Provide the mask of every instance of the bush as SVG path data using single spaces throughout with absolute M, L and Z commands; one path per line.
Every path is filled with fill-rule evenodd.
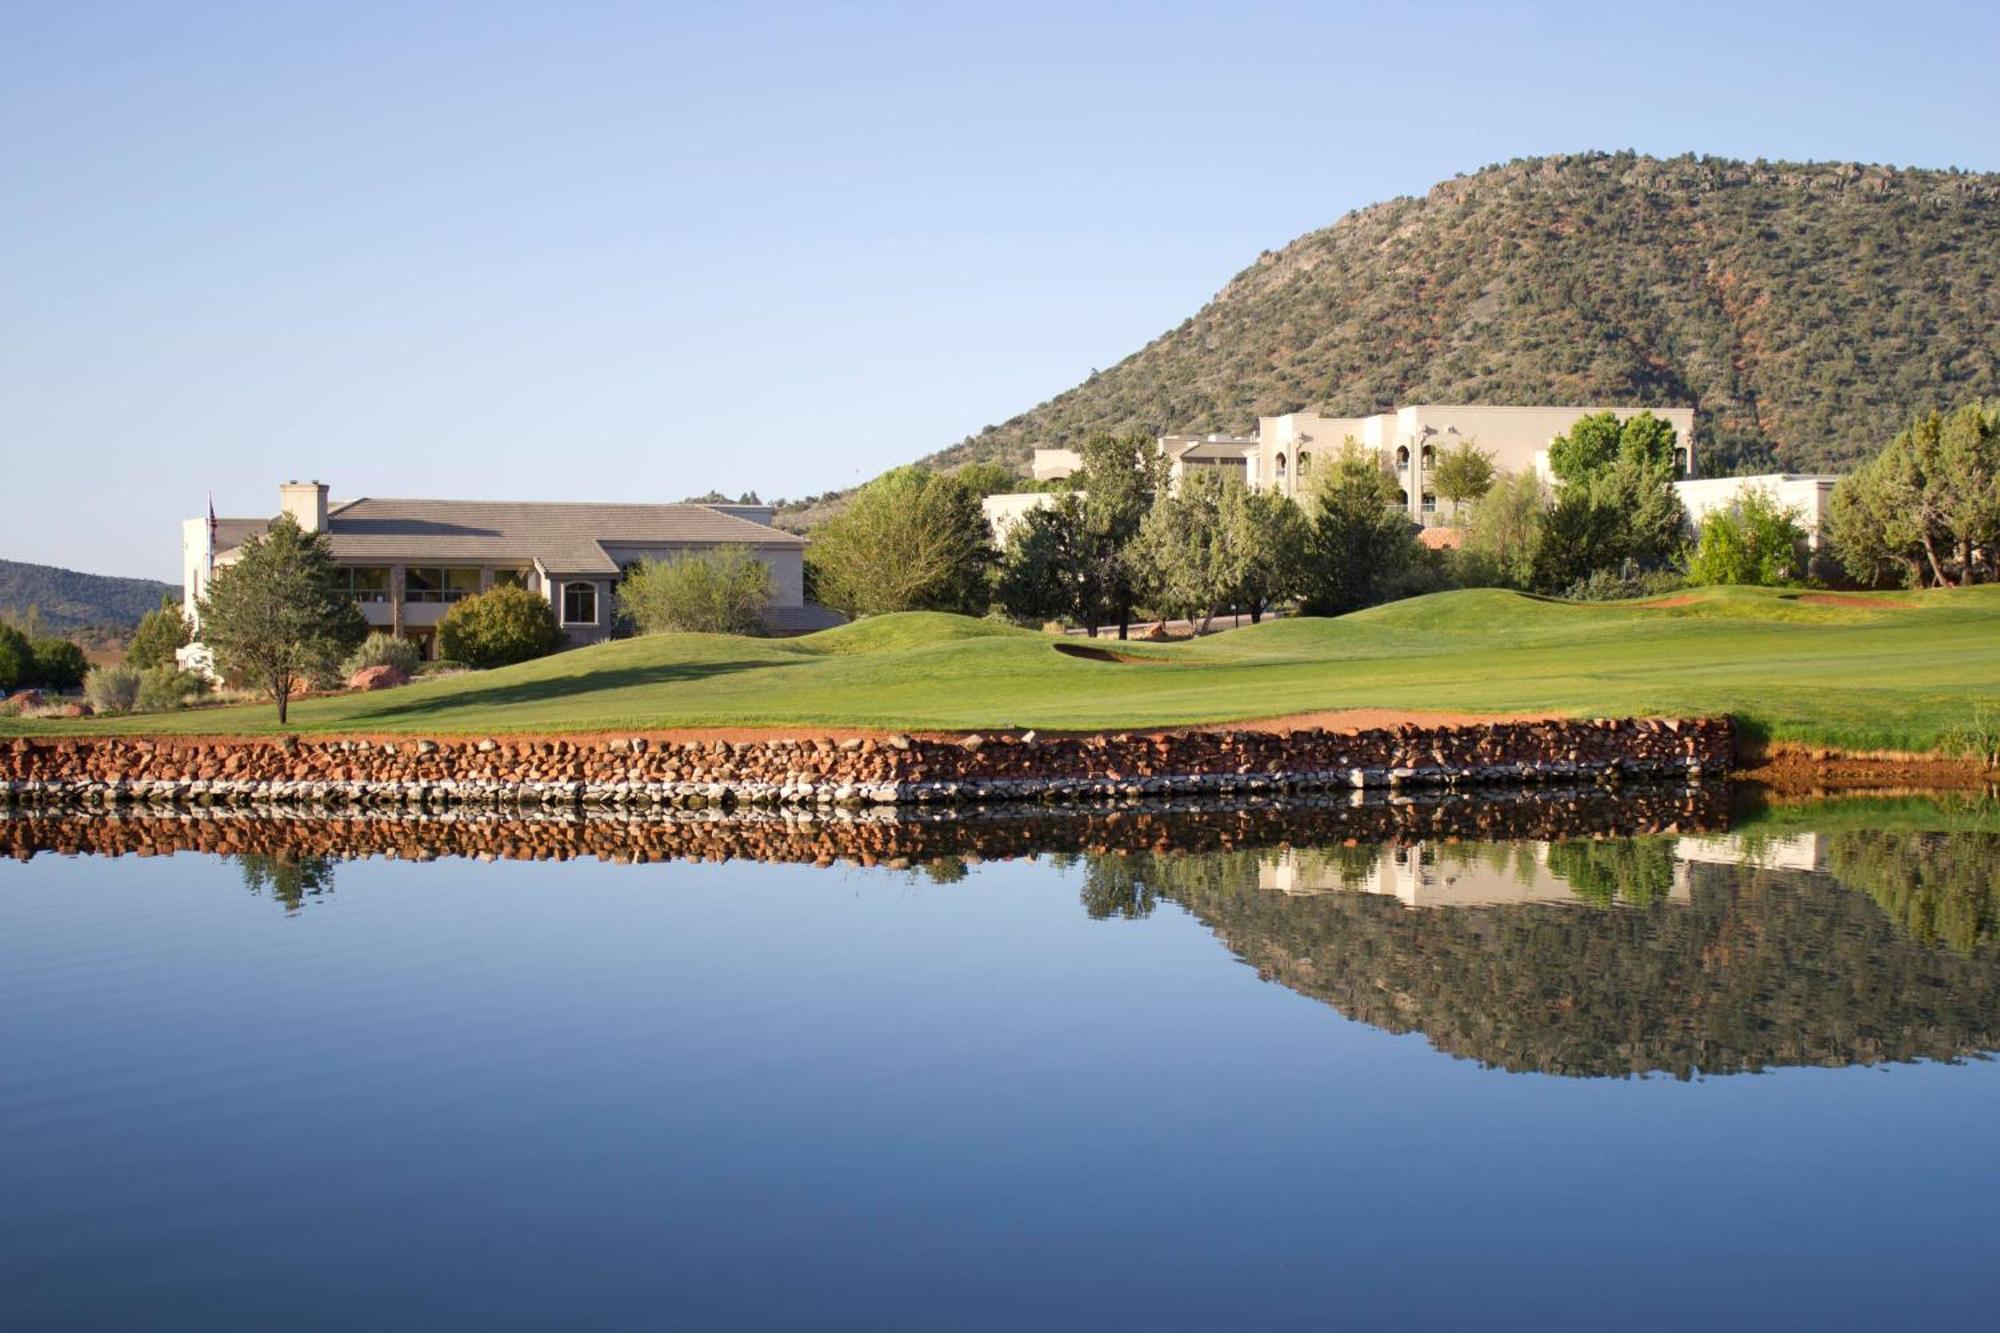
M 174 711 L 207 694 L 209 684 L 203 677 L 168 666 L 157 666 L 142 672 L 135 702 L 140 711 Z
M 31 683 L 44 688 L 60 690 L 74 689 L 82 684 L 89 670 L 89 662 L 82 649 L 71 641 L 59 638 L 45 638 L 33 642 L 32 649 Z
M 33 647 L 26 636 L 11 626 L 0 622 L 0 692 L 11 690 L 28 683 L 34 668 Z
M 546 655 L 561 647 L 562 636 L 549 603 L 540 595 L 515 586 L 503 585 L 453 604 L 437 628 L 442 657 L 464 661 L 473 667 L 486 668 L 507 665 Z
M 774 593 L 769 566 L 745 549 L 731 546 L 663 561 L 646 560 L 625 575 L 616 592 L 618 608 L 645 634 L 680 631 L 752 635 L 764 629 L 764 616 Z
M 1628 560 L 1618 569 L 1599 569 L 1569 585 L 1560 595 L 1572 601 L 1615 601 L 1662 596 L 1680 590 L 1687 581 L 1675 571 L 1647 571 Z
M 87 699 L 95 710 L 102 713 L 121 713 L 130 711 L 138 701 L 142 683 L 142 674 L 135 666 L 121 665 L 97 668 L 89 672 L 84 682 L 84 691 Z
M 407 676 L 415 676 L 422 661 L 421 647 L 413 640 L 382 632 L 369 633 L 357 650 L 344 661 L 341 670 L 342 677 L 350 677 L 358 671 L 375 666 L 393 666 Z
M 468 671 L 472 669 L 467 662 L 445 658 L 420 662 L 414 674 L 420 676 L 445 675 Z
M 1689 581 L 1702 585 L 1736 585 L 1779 586 L 1796 582 L 1803 576 L 1808 539 L 1795 510 L 1781 507 L 1770 492 L 1761 487 L 1747 489 L 1732 506 L 1709 516 L 1702 525 L 1699 543 L 1690 565 Z

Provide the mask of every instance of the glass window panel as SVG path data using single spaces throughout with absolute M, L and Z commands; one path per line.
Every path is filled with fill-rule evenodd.
M 571 624 L 595 624 L 597 620 L 596 585 L 589 582 L 571 582 L 564 585 L 564 622 Z

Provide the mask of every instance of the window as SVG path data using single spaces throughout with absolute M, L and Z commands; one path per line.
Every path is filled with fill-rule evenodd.
M 343 585 L 351 596 L 360 603 L 387 603 L 390 599 L 390 570 L 386 567 L 342 567 Z
M 1302 449 L 1297 456 L 1297 471 L 1300 478 L 1305 476 L 1309 473 L 1310 459 L 1310 454 Z
M 497 587 L 503 586 L 525 588 L 529 587 L 530 570 L 522 569 L 496 569 L 493 573 L 492 586 Z
M 1435 495 L 1426 492 L 1422 497 L 1421 507 L 1424 514 L 1435 514 L 1437 507 L 1437 503 Z
M 1409 503 L 1409 492 L 1405 489 L 1399 489 L 1397 496 L 1397 505 L 1406 510 Z
M 1433 446 L 1425 445 L 1422 450 L 1421 461 L 1423 468 L 1430 469 L 1436 463 L 1436 452 Z
M 1287 462 L 1286 455 L 1281 452 L 1274 457 L 1275 477 L 1281 480 L 1287 476 Z
M 594 625 L 598 622 L 597 599 L 597 587 L 594 582 L 580 581 L 566 582 L 563 587 L 563 620 L 565 624 L 578 625 Z
M 1396 464 L 1399 469 L 1404 469 L 1408 467 L 1410 460 L 1410 449 L 1406 446 L 1399 446 L 1396 452 Z
M 442 603 L 455 602 L 480 592 L 480 570 L 469 567 L 425 567 L 411 566 L 405 568 L 405 600 L 414 603 Z

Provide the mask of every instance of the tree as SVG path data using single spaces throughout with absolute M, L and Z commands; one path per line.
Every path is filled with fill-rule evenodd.
M 1274 604 L 1297 595 L 1308 542 L 1308 524 L 1299 506 L 1290 498 L 1276 491 L 1256 491 L 1239 483 L 1225 486 L 1223 511 L 1224 537 L 1230 553 L 1235 583 L 1229 601 L 1249 611 L 1253 624 L 1259 622 L 1264 611 Z
M 892 470 L 857 490 L 845 509 L 815 529 L 807 556 L 817 600 L 855 616 L 914 610 L 946 611 L 982 615 L 988 605 L 990 568 L 995 554 L 979 496 L 958 479 L 911 466 Z
M 1795 510 L 1780 506 L 1770 491 L 1756 486 L 1743 492 L 1729 508 L 1712 513 L 1704 522 L 1689 570 L 1689 581 L 1699 585 L 1778 586 L 1803 577 L 1806 536 Z
M 0 621 L 0 693 L 30 682 L 34 667 L 34 656 L 31 642 L 25 634 L 11 625 Z
M 1911 422 L 1877 457 L 1836 486 L 1828 526 L 1831 541 L 1851 575 L 1863 581 L 1879 581 L 1886 572 L 1898 571 L 1908 583 L 1950 584 L 1954 569 L 1962 585 L 1993 569 L 2000 544 L 2000 405 L 1967 403 L 1949 414 L 1932 412 Z
M 292 692 L 314 677 L 331 673 L 344 655 L 364 638 L 368 627 L 357 604 L 344 588 L 324 533 L 306 534 L 288 514 L 275 520 L 264 534 L 248 537 L 237 560 L 218 568 L 198 612 L 204 639 L 224 671 L 254 683 L 276 701 L 280 725 L 285 724 Z
M 1482 499 L 1493 487 L 1497 476 L 1492 452 L 1480 450 L 1470 438 L 1444 451 L 1438 458 L 1433 473 L 1432 485 L 1435 493 L 1452 504 L 1454 520 L 1458 517 L 1459 508 L 1467 501 Z
M 1095 580 L 1100 565 L 1090 548 L 1091 539 L 1083 508 L 1083 497 L 1073 491 L 1058 496 L 1052 503 L 1031 510 L 1011 528 L 994 587 L 994 596 L 1008 616 L 1020 621 L 1072 620 L 1087 627 L 1094 635 L 1104 599 Z
M 1079 448 L 1080 464 L 1071 481 L 1082 497 L 1082 553 L 1093 565 L 1086 575 L 1087 584 L 1096 590 L 1097 608 L 1085 620 L 1094 636 L 1096 625 L 1117 623 L 1120 640 L 1125 638 L 1144 572 L 1131 545 L 1159 493 L 1168 486 L 1168 463 L 1153 436 L 1143 431 L 1117 436 L 1101 432 L 1089 436 Z
M 1631 563 L 1654 569 L 1675 558 L 1684 545 L 1687 515 L 1673 484 L 1678 471 L 1676 439 L 1671 425 L 1645 411 L 1621 423 L 1611 411 L 1580 418 L 1550 449 L 1550 467 L 1562 485 L 1541 529 L 1534 563 L 1536 587 L 1554 592 L 1597 571 Z
M 1670 423 L 1643 411 L 1621 422 L 1615 412 L 1607 411 L 1580 418 L 1568 432 L 1552 441 L 1549 452 L 1550 471 L 1565 483 L 1592 478 L 1604 472 L 1621 459 L 1666 468 L 1670 479 L 1678 472 L 1676 435 Z
M 127 652 L 127 661 L 142 670 L 175 663 L 175 651 L 192 641 L 192 631 L 178 602 L 170 594 L 162 597 L 160 606 L 142 615 Z
M 980 498 L 998 494 L 1017 493 L 1030 489 L 1030 481 L 1015 470 L 994 462 L 976 462 L 967 465 L 951 474 L 963 486 Z
M 1390 583 L 1413 564 L 1417 548 L 1412 525 L 1399 503 L 1395 483 L 1374 458 L 1350 442 L 1319 469 L 1313 489 L 1304 563 L 1301 573 L 1303 608 L 1308 614 L 1342 615 L 1377 603 Z
M 1499 585 L 1523 590 L 1535 585 L 1534 565 L 1548 497 L 1540 478 L 1530 471 L 1499 478 L 1472 513 L 1458 557 L 1459 579 L 1469 586 Z
M 1571 485 L 1559 492 L 1538 526 L 1531 566 L 1531 585 L 1538 591 L 1557 594 L 1597 571 L 1621 566 L 1629 549 L 1623 514 L 1616 506 L 1602 502 L 1588 485 Z
M 452 604 L 437 628 L 441 657 L 481 668 L 505 666 L 547 655 L 562 647 L 563 636 L 547 598 L 522 587 L 502 584 Z
M 1239 580 L 1236 551 L 1229 539 L 1225 482 L 1212 472 L 1193 472 L 1183 477 L 1179 487 L 1158 492 L 1131 545 L 1130 555 L 1141 594 L 1166 617 L 1187 619 L 1198 633 L 1205 633 L 1216 610 L 1233 595 Z M 1243 483 L 1232 480 L 1226 485 L 1241 488 Z
M 615 591 L 619 609 L 645 634 L 679 631 L 730 634 L 755 634 L 765 629 L 765 615 L 774 594 L 770 567 L 743 547 L 729 546 L 663 561 L 646 560 L 627 572 Z
M 89 662 L 82 648 L 68 639 L 46 637 L 32 642 L 32 676 L 34 684 L 47 689 L 67 690 L 80 687 L 89 670 Z

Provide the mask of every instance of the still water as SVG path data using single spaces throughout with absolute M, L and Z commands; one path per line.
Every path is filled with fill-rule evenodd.
M 1986 1326 L 2000 1296 L 2000 1065 L 2000 807 L 1967 799 L 1743 811 L 1715 806 L 1352 814 L 1326 810 L 858 825 L 538 826 L 87 818 L 0 821 L 0 1023 L 0 1324 L 9 1329 L 629 1329 L 1952 1328 Z M 1471 838 L 1465 822 L 1517 834 L 1543 827 L 1594 836 Z

